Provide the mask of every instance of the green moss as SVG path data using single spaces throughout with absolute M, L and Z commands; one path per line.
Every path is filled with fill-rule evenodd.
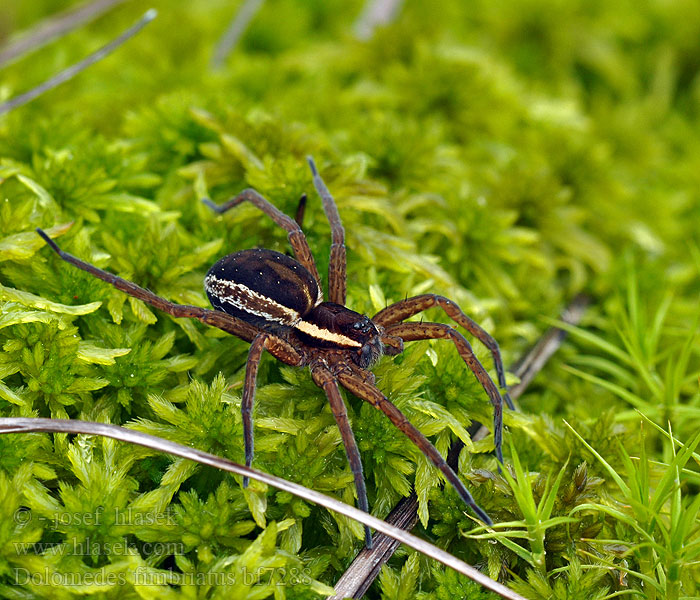
M 121 423 L 242 462 L 240 392 L 248 344 L 198 323 L 171 319 L 59 260 L 33 232 L 38 225 L 51 231 L 66 250 L 175 301 L 207 306 L 200 279 L 210 263 L 227 252 L 258 246 L 289 251 L 284 233 L 249 206 L 217 217 L 198 201 L 205 194 L 218 202 L 251 185 L 292 216 L 301 194 L 313 190 L 304 156 L 313 153 L 339 208 L 347 234 L 349 307 L 370 314 L 405 296 L 433 290 L 453 298 L 499 340 L 507 364 L 513 364 L 576 293 L 585 290 L 595 299 L 584 321 L 521 400 L 522 411 L 506 415 L 509 476 L 498 474 L 490 437 L 467 446 L 459 465 L 478 503 L 501 524 L 493 541 L 482 538 L 456 496 L 410 442 L 373 408 L 348 395 L 348 411 L 363 458 L 371 508 L 381 517 L 415 485 L 423 533 L 531 598 L 601 598 L 611 594 L 674 599 L 697 596 L 698 472 L 687 447 L 696 444 L 700 405 L 697 339 L 699 262 L 698 11 L 691 2 L 647 4 L 555 1 L 406 3 L 398 19 L 361 43 L 349 31 L 362 3 L 280 0 L 266 3 L 222 71 L 207 67 L 215 41 L 235 9 L 228 2 L 155 1 L 159 18 L 118 52 L 65 85 L 0 119 L 0 415 L 57 417 Z M 237 478 L 110 441 L 38 435 L 0 437 L 0 595 L 4 597 L 156 596 L 322 597 L 362 542 L 362 526 L 255 483 L 245 491 Z M 255 466 L 354 503 L 352 478 L 333 415 L 308 374 L 263 358 L 258 380 Z M 444 453 L 472 421 L 492 423 L 490 404 L 449 343 L 426 341 L 374 366 L 379 386 Z M 3 68 L 2 99 L 19 94 L 100 46 L 135 19 L 139 9 L 126 3 L 97 21 Z M 474 585 L 412 554 L 398 553 L 367 597 L 477 598 L 490 596 Z M 0 6 L 0 35 L 29 26 L 70 3 L 34 2 Z M 327 271 L 330 235 L 317 198 L 311 193 L 304 227 L 322 275 Z M 49 589 L 45 579 L 21 580 L 26 572 L 57 577 Z M 489 352 L 475 343 L 476 355 L 490 368 Z M 64 577 L 71 573 L 85 585 L 77 591 Z M 426 319 L 445 320 L 440 311 L 429 311 Z M 95 552 L 77 551 L 88 539 Z

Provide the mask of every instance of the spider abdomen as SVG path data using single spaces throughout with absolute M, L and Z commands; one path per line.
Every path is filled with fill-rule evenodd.
M 353 349 L 357 352 L 356 361 L 365 367 L 376 359 L 381 351 L 377 330 L 368 318 L 341 305 L 330 302 L 322 302 L 322 294 L 317 282 L 308 270 L 294 259 L 274 251 L 263 249 L 253 249 L 238 252 L 224 257 L 211 267 L 204 280 L 205 289 L 212 306 L 260 328 L 278 334 L 285 329 L 294 329 L 299 337 L 308 345 L 319 348 Z
M 210 268 L 204 280 L 204 287 L 212 306 L 252 324 L 265 329 L 277 329 L 281 327 L 293 327 L 316 306 L 322 302 L 322 293 L 315 279 L 307 269 L 295 260 L 283 254 L 265 249 L 250 249 L 231 254 L 221 259 Z

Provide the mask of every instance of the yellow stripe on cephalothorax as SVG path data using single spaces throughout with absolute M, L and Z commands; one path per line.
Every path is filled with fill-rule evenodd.
M 303 320 L 301 320 L 293 326 L 300 331 L 314 338 L 325 341 L 334 343 L 340 345 L 352 347 L 362 347 L 361 343 L 341 334 L 325 329 L 321 328 L 314 324 Z

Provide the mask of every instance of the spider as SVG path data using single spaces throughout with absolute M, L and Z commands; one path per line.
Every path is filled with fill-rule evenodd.
M 246 466 L 250 467 L 253 459 L 253 430 L 252 413 L 259 362 L 264 350 L 288 366 L 309 367 L 313 381 L 325 392 L 339 429 L 353 475 L 360 510 L 369 512 L 360 454 L 351 428 L 339 385 L 384 413 L 423 453 L 443 474 L 462 499 L 483 522 L 490 525 L 492 521 L 432 444 L 375 385 L 375 377 L 368 369 L 382 354 L 397 355 L 403 351 L 404 342 L 427 339 L 451 340 L 465 363 L 478 379 L 493 405 L 495 453 L 502 464 L 502 398 L 496 385 L 476 357 L 464 336 L 448 324 L 404 321 L 431 307 L 439 307 L 454 321 L 486 345 L 492 355 L 500 386 L 505 389 L 505 373 L 497 342 L 452 301 L 436 294 L 423 294 L 394 303 L 370 318 L 346 308 L 346 254 L 343 229 L 337 208 L 312 159 L 307 157 L 315 185 L 332 231 L 329 270 L 329 301 L 323 301 L 321 282 L 312 254 L 300 224 L 305 200 L 303 196 L 296 222 L 281 212 L 255 190 L 247 189 L 222 205 L 203 201 L 220 215 L 245 201 L 253 204 L 286 231 L 296 259 L 268 249 L 247 249 L 225 256 L 210 268 L 204 280 L 204 287 L 214 310 L 173 303 L 131 282 L 93 266 L 64 251 L 40 228 L 37 232 L 61 259 L 176 318 L 194 318 L 250 342 L 241 401 Z M 371 532 L 365 527 L 365 543 L 372 548 Z M 510 409 L 514 406 L 506 392 L 505 398 Z

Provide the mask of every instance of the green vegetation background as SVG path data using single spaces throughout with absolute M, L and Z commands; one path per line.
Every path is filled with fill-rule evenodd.
M 485 540 L 451 489 L 439 489 L 439 477 L 410 443 L 372 408 L 347 398 L 375 514 L 383 517 L 414 482 L 420 498 L 421 533 L 530 598 L 696 598 L 700 592 L 698 517 L 699 346 L 700 216 L 700 7 L 695 1 L 407 1 L 397 21 L 363 42 L 353 38 L 352 24 L 362 8 L 360 0 L 268 0 L 222 71 L 207 67 L 214 45 L 239 3 L 156 0 L 158 19 L 121 50 L 66 85 L 0 119 L 0 415 L 48 416 L 120 423 L 243 462 L 239 393 L 248 344 L 197 323 L 174 321 L 58 260 L 34 233 L 34 227 L 52 228 L 63 248 L 173 300 L 207 306 L 200 282 L 209 264 L 225 253 L 258 245 L 286 252 L 285 234 L 249 206 L 216 218 L 198 200 L 206 193 L 218 202 L 251 185 L 289 215 L 303 192 L 313 192 L 304 156 L 313 153 L 337 202 L 347 233 L 350 308 L 369 313 L 407 295 L 433 290 L 453 298 L 499 339 L 507 365 L 512 365 L 578 291 L 594 298 L 584 322 L 520 401 L 521 413 L 506 415 L 506 474 L 498 476 L 490 437 L 462 452 L 461 469 L 478 502 L 501 526 Z M 321 598 L 361 546 L 361 526 L 272 489 L 242 490 L 237 478 L 110 440 L 38 434 L 0 436 L 0 596 L 8 598 L 265 598 Z M 352 480 L 332 414 L 307 372 L 280 366 L 268 357 L 261 367 L 256 401 L 256 467 L 354 503 Z M 472 420 L 491 423 L 490 406 L 449 343 L 416 343 L 402 357 L 382 359 L 375 369 L 381 389 L 444 451 Z M 21 93 L 100 46 L 137 19 L 145 7 L 129 2 L 89 25 L 1 70 L 0 100 Z M 400 551 L 368 594 L 373 598 L 487 598 L 490 594 L 412 552 Z M 0 4 L 0 39 L 28 27 L 72 3 L 37 0 Z M 311 193 L 305 228 L 322 272 L 328 267 L 329 231 L 316 196 Z

